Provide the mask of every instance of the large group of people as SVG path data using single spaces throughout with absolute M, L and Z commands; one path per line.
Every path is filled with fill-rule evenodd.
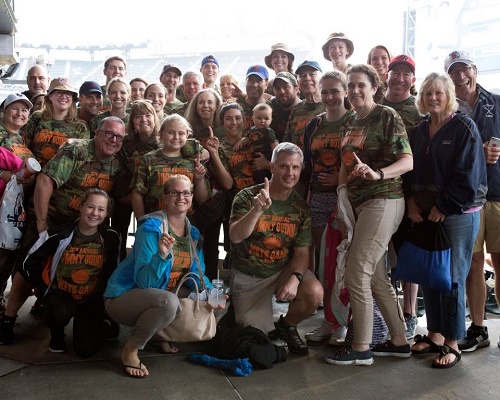
M 32 293 L 36 294 L 35 312 L 44 316 L 51 333 L 50 352 L 66 352 L 65 328 L 73 317 L 73 348 L 78 355 L 86 358 L 98 352 L 107 338 L 118 336 L 120 323 L 133 329 L 121 352 L 125 373 L 138 379 L 150 374 L 138 355 L 148 342 L 156 341 L 161 352 L 173 353 L 179 350 L 162 332 L 180 313 L 176 285 L 186 273 L 201 271 L 207 287 L 219 274 L 219 233 L 223 232 L 230 301 L 236 325 L 257 327 L 271 338 L 284 341 L 292 354 L 308 354 L 308 341 L 330 340 L 330 344 L 345 344 L 325 357 L 327 363 L 338 365 L 372 365 L 374 356 L 409 357 L 413 354 L 437 353 L 431 366 L 450 369 L 460 361 L 462 351 L 472 351 L 490 344 L 483 318 L 486 294 L 484 275 L 485 251 L 491 254 L 497 289 L 500 285 L 500 237 L 499 148 L 490 143 L 491 137 L 500 138 L 500 98 L 477 84 L 477 67 L 468 52 L 456 49 L 444 58 L 444 72 L 430 73 L 416 90 L 414 61 L 408 54 L 393 56 L 383 44 L 372 47 L 365 64 L 349 65 L 355 44 L 343 33 L 331 33 L 322 47 L 324 57 L 333 64 L 330 71 L 324 71 L 315 60 L 297 60 L 285 43 L 275 43 L 261 65 L 249 66 L 242 87 L 231 74 L 218 75 L 223 67 L 213 54 L 202 58 L 199 71 L 182 71 L 175 63 L 163 66 L 157 82 L 148 82 L 141 77 L 127 78 L 127 60 L 115 55 L 104 62 L 105 86 L 89 80 L 76 88 L 67 76 L 51 78 L 42 64 L 28 70 L 27 92 L 9 95 L 2 105 L 0 140 L 3 148 L 22 159 L 35 158 L 42 166 L 41 172 L 17 178 L 25 193 L 26 227 L 17 250 L 0 248 L 0 345 L 14 344 L 17 312 Z M 426 220 L 442 223 L 451 243 L 452 292 L 422 287 L 428 334 L 416 336 L 418 284 L 402 281 L 403 301 L 400 305 L 398 290 L 390 276 L 409 226 Z M 326 250 L 323 234 L 342 197 L 353 209 L 352 237 L 345 266 L 345 285 L 349 292 L 351 340 L 344 342 L 347 325 L 329 317 L 303 339 L 296 327 L 331 298 L 317 272 L 319 260 Z M 374 344 L 375 312 L 380 312 L 389 334 Z M 288 312 L 273 322 L 273 299 L 288 303 Z M 0 179 L 7 183 L 18 167 L 0 165 Z M 132 217 L 137 220 L 133 249 L 126 247 Z M 9 277 L 13 280 L 7 302 L 3 296 Z M 466 327 L 466 301 L 472 322 Z M 187 296 L 193 287 L 186 287 L 178 296 Z

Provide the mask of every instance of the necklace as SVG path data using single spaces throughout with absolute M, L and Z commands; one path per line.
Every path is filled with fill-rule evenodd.
M 363 119 L 367 117 L 375 107 L 376 106 L 376 102 L 375 104 L 374 102 L 366 114 L 361 117 L 359 114 L 360 113 L 357 113 L 358 117 L 357 119 L 360 120 L 358 119 Z

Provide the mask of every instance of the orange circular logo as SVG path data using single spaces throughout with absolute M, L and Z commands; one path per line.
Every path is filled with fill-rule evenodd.
M 81 268 L 77 268 L 72 272 L 71 276 L 73 281 L 77 284 L 82 284 L 86 283 L 89 279 L 88 271 L 85 269 Z
M 352 150 L 348 150 L 343 153 L 342 158 L 343 163 L 347 166 L 349 166 L 353 163 L 355 159 L 354 157 L 354 153 Z
M 337 161 L 337 156 L 335 152 L 331 150 L 329 150 L 321 153 L 320 158 L 321 161 L 324 165 L 329 166 L 334 165 Z
M 53 146 L 49 145 L 44 145 L 41 150 L 41 153 L 46 160 L 48 160 L 52 159 L 56 152 L 56 150 Z
M 282 241 L 280 237 L 274 234 L 270 234 L 272 235 L 267 236 L 263 241 L 264 246 L 269 249 L 271 250 L 276 249 L 281 247 L 282 243 Z
M 253 174 L 253 167 L 251 163 L 249 162 L 247 162 L 243 164 L 242 168 L 242 172 L 247 176 L 252 176 Z

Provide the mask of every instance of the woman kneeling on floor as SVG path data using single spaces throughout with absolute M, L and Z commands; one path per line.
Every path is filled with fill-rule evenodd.
M 132 377 L 143 378 L 149 375 L 147 368 L 139 359 L 138 352 L 154 337 L 159 341 L 162 352 L 173 353 L 178 351 L 164 336 L 163 329 L 173 321 L 179 311 L 179 298 L 173 292 L 177 283 L 187 272 L 198 272 L 197 257 L 204 274 L 205 268 L 203 254 L 198 241 L 200 234 L 197 228 L 191 225 L 186 215 L 192 205 L 193 185 L 186 175 L 173 175 L 166 180 L 163 189 L 165 206 L 163 210 L 148 214 L 139 219 L 134 245 L 131 254 L 122 261 L 110 279 L 104 295 L 106 310 L 113 319 L 124 325 L 132 327 L 131 335 L 124 346 L 121 357 L 126 373 Z M 208 278 L 204 277 L 206 286 L 211 288 Z M 208 307 L 208 303 L 202 302 Z

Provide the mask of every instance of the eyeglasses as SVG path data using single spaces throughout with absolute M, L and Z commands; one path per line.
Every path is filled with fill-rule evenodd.
M 117 142 L 123 142 L 124 138 L 124 136 L 115 134 L 114 132 L 110 131 L 104 131 L 104 134 L 107 139 L 116 139 Z
M 461 75 L 462 73 L 465 75 L 474 67 L 472 66 L 466 66 L 466 67 L 459 69 L 453 70 L 455 71 L 449 72 L 449 74 L 450 76 L 457 77 Z
M 172 197 L 177 197 L 180 195 L 182 195 L 184 197 L 190 197 L 194 194 L 190 191 L 185 191 L 179 192 L 181 191 L 176 191 L 172 190 L 165 193 Z
M 63 96 L 67 98 L 71 98 L 73 97 L 73 93 L 68 91 L 62 91 L 56 90 L 51 93 L 55 95 L 55 96 L 59 98 L 63 97 Z

